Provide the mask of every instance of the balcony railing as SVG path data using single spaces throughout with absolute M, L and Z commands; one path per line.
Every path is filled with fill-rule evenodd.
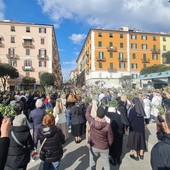
M 97 61 L 100 62 L 106 62 L 106 59 L 104 58 L 97 58 Z
M 141 59 L 142 63 L 150 63 L 150 59 Z
M 107 47 L 107 51 L 110 52 L 117 52 L 117 47 L 111 46 L 109 47 Z
M 113 69 L 115 68 L 111 69 L 108 69 L 109 72 L 113 72 L 116 73 L 117 71 L 117 69 Z
M 119 58 L 119 62 L 127 62 L 127 58 Z
M 32 42 L 25 42 L 23 43 L 22 43 L 24 48 L 34 48 L 34 44 L 33 46 Z
M 160 49 L 153 49 L 151 50 L 152 54 L 160 54 Z
M 13 59 L 17 60 L 18 59 L 18 55 L 14 54 L 6 54 L 6 57 L 9 59 Z
M 37 55 L 37 58 L 40 60 L 48 60 L 48 56 L 46 55 Z
M 23 71 L 33 71 L 33 67 L 31 66 L 24 66 L 22 67 Z

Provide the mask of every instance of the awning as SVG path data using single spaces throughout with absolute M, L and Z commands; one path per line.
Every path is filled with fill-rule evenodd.
M 25 39 L 29 39 L 32 40 L 32 37 L 28 36 L 24 36 L 21 38 Z

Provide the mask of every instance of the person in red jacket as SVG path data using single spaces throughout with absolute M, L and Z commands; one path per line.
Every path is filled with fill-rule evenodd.
M 91 107 L 90 105 L 87 109 L 86 114 L 86 118 L 90 126 L 89 148 L 90 164 L 90 168 L 93 169 L 91 170 L 96 169 L 96 165 L 97 157 L 100 155 L 102 159 L 104 169 L 106 170 L 110 170 L 109 157 L 109 148 L 111 145 L 113 141 L 113 135 L 111 127 L 109 123 L 107 123 L 104 117 L 105 117 L 105 113 L 106 113 L 103 107 L 98 107 L 97 111 L 97 115 L 94 119 L 91 115 Z

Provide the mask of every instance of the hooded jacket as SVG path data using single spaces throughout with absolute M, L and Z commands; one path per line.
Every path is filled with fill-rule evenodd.
M 106 119 L 101 119 L 97 117 L 94 118 L 90 115 L 91 111 L 91 107 L 90 105 L 87 109 L 86 114 L 86 118 L 90 126 L 90 139 L 89 144 L 93 147 L 97 149 L 105 150 L 109 148 L 113 142 L 113 135 L 112 130 L 110 124 L 109 124 L 104 120 Z
M 55 126 L 41 126 L 38 131 L 38 140 L 39 138 L 41 145 L 45 138 L 47 138 L 42 148 L 42 151 L 40 153 L 40 159 L 47 162 L 53 162 L 60 161 L 63 155 L 63 150 L 62 143 L 63 145 L 65 141 L 65 137 L 61 130 L 61 129 L 54 125 Z
M 26 126 L 12 126 L 11 131 L 15 132 L 14 133 L 14 134 L 20 143 L 21 143 L 27 148 L 24 148 L 18 144 L 16 142 L 11 135 L 11 132 L 9 136 L 10 140 L 10 143 L 7 160 L 5 167 L 5 170 L 7 169 L 9 170 L 9 169 L 13 170 L 25 167 L 29 162 L 30 160 L 30 151 L 33 150 L 34 143 L 33 142 L 30 132 L 29 128 Z

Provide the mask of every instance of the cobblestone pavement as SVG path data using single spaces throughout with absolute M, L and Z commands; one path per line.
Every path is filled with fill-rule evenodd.
M 60 170 L 86 170 L 91 169 L 88 167 L 89 163 L 89 158 L 88 149 L 86 145 L 86 141 L 84 139 L 81 143 L 77 144 L 74 141 L 73 137 L 71 135 L 70 137 L 66 142 L 64 145 L 64 153 L 63 157 L 61 161 Z M 110 169 L 113 170 L 151 170 L 150 161 L 150 152 L 153 146 L 157 141 L 156 136 L 156 124 L 152 122 L 147 126 L 146 131 L 146 139 L 148 151 L 146 153 L 145 151 L 144 160 L 137 161 L 133 160 L 129 157 L 130 153 L 126 146 L 127 145 L 127 141 L 128 135 L 124 135 L 122 159 L 122 164 L 119 166 L 112 166 L 111 164 Z M 40 161 L 31 162 L 28 164 L 27 170 L 39 170 L 40 162 Z M 97 162 L 97 170 L 102 170 L 102 163 L 100 157 Z

